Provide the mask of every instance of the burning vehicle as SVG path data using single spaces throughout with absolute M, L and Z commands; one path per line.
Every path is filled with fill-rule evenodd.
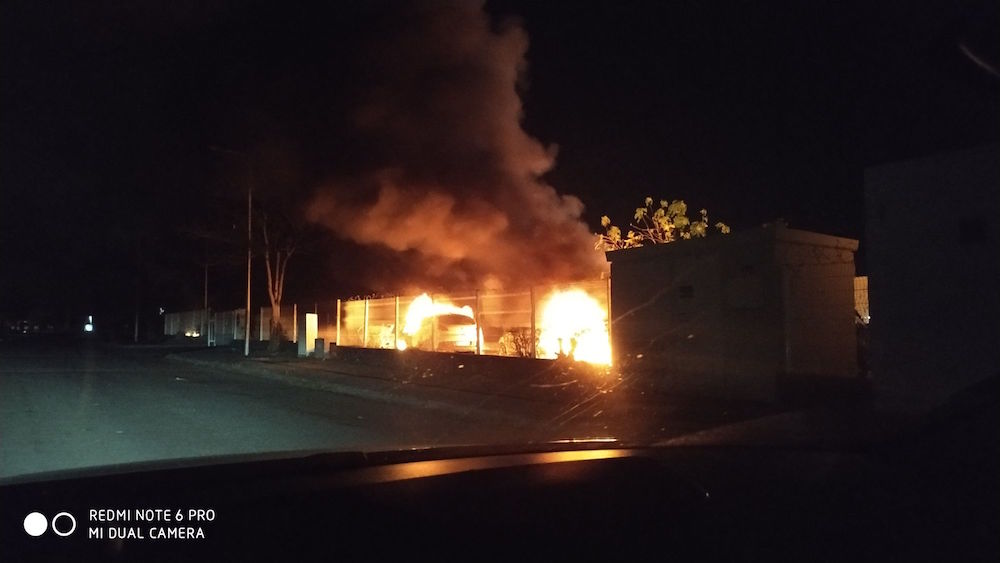
M 412 347 L 444 352 L 478 352 L 483 341 L 482 331 L 478 326 L 472 308 L 468 306 L 458 307 L 448 302 L 435 302 L 425 293 L 415 299 L 408 309 L 401 337 L 396 339 L 396 347 L 401 351 Z

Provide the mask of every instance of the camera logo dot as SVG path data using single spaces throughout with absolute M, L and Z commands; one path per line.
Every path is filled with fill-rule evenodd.
M 75 518 L 69 512 L 60 512 L 52 518 L 51 525 L 52 532 L 57 535 L 63 537 L 69 536 L 75 532 L 77 525 Z M 39 512 L 31 512 L 25 518 L 23 522 L 23 526 L 26 533 L 33 537 L 38 537 L 45 533 L 50 526 L 50 524 L 45 516 Z
M 52 519 L 51 526 L 54 533 L 63 537 L 71 535 L 76 529 L 77 523 L 74 517 L 67 512 L 60 512 Z M 61 522 L 58 528 L 57 526 L 57 522 Z M 66 523 L 67 518 L 69 522 Z
M 24 518 L 23 525 L 25 531 L 29 536 L 37 537 L 43 534 L 48 529 L 48 523 L 46 517 L 42 514 L 38 512 L 31 512 Z

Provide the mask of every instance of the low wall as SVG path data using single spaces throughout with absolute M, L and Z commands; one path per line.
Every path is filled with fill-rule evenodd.
M 418 383 L 422 385 L 438 385 L 454 389 L 474 391 L 533 400 L 565 402 L 580 399 L 615 381 L 607 368 L 600 368 L 577 362 L 480 355 L 461 353 L 444 353 L 415 350 L 397 351 L 393 350 L 340 347 L 330 344 L 330 360 L 358 366 L 350 371 L 364 375 L 367 370 L 372 377 L 387 378 L 406 383 Z

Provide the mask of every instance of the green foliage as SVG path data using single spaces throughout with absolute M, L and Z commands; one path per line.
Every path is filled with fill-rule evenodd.
M 644 206 L 636 208 L 630 228 L 623 238 L 621 228 L 612 224 L 608 216 L 601 216 L 601 224 L 607 232 L 599 234 L 595 248 L 606 251 L 639 247 L 648 244 L 659 244 L 672 242 L 679 239 L 686 240 L 706 237 L 712 225 L 722 234 L 729 234 L 731 230 L 725 223 L 720 222 L 710 225 L 707 210 L 700 209 L 700 218 L 693 220 L 687 216 L 688 207 L 683 200 L 660 200 L 657 208 L 652 197 L 645 197 Z

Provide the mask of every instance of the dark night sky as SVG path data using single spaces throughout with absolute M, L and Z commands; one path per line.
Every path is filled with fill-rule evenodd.
M 246 170 L 240 159 L 207 150 L 213 144 L 253 153 L 259 190 L 304 203 L 324 184 L 390 161 L 398 147 L 352 132 L 357 109 L 372 91 L 358 84 L 386 84 L 379 72 L 400 72 L 412 62 L 388 60 L 378 50 L 383 39 L 410 29 L 411 22 L 388 1 L 347 9 L 332 5 L 281 7 L 279 2 L 105 2 L 92 3 L 4 2 L 2 10 L 0 149 L 1 312 L 67 314 L 94 307 L 112 316 L 135 305 L 185 307 L 199 304 L 205 245 L 182 232 L 200 220 L 234 227 Z M 997 61 L 998 3 L 977 1 L 893 2 L 523 2 L 511 0 L 485 4 L 497 31 L 514 17 L 528 34 L 527 69 L 521 81 L 525 131 L 546 146 L 559 146 L 554 168 L 543 178 L 560 193 L 578 196 L 585 206 L 582 218 L 594 232 L 603 213 L 623 222 L 644 196 L 681 198 L 740 229 L 783 216 L 794 227 L 859 238 L 863 235 L 862 175 L 865 165 L 991 142 L 1000 136 L 999 82 L 960 53 L 960 42 Z M 360 246 L 329 235 L 294 263 L 289 298 L 331 298 L 386 287 L 394 266 L 407 259 L 379 249 L 362 264 Z M 221 307 L 238 305 L 239 261 L 213 266 L 212 300 Z M 231 254 L 222 242 L 208 250 L 217 262 Z

